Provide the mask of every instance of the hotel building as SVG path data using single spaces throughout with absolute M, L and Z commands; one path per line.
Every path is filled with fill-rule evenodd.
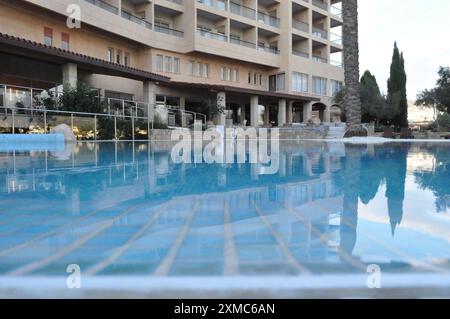
M 257 126 L 283 126 L 310 121 L 333 122 L 339 120 L 339 107 L 333 103 L 332 95 L 341 88 L 344 77 L 340 54 L 343 50 L 341 36 L 342 19 L 339 0 L 50 0 L 0 0 L 0 82 L 6 90 L 0 89 L 0 104 L 6 105 L 7 85 L 48 89 L 60 85 L 75 85 L 77 81 L 82 81 L 97 89 L 105 97 L 144 102 L 153 107 L 157 105 L 199 113 L 206 100 L 213 100 L 227 109 L 226 114 L 217 118 L 218 124 Z M 78 26 L 74 18 L 82 20 Z

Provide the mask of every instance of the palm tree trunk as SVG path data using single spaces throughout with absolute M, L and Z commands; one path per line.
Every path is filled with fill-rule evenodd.
M 344 53 L 343 51 L 344 62 L 345 80 L 346 92 L 344 98 L 344 108 L 346 112 L 348 129 L 347 130 L 346 137 L 358 136 L 367 136 L 367 130 L 363 129 L 361 125 L 361 103 L 359 77 L 359 53 L 358 30 L 358 0 L 342 0 L 343 26 L 343 41 Z

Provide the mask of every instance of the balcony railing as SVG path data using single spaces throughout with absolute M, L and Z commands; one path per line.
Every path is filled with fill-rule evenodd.
M 167 0 L 167 1 L 175 3 L 181 5 L 183 4 L 183 0 Z
M 256 18 L 256 10 L 253 9 L 239 4 L 231 1 L 230 4 L 230 12 L 247 18 L 255 20 Z
M 112 5 L 101 0 L 84 0 L 96 6 L 106 10 L 117 15 L 119 14 L 119 9 L 116 7 Z
M 256 48 L 256 44 L 248 41 L 242 40 L 238 38 L 232 37 L 230 37 L 230 43 L 239 45 L 255 49 Z
M 326 11 L 328 10 L 328 6 L 326 2 L 322 0 L 312 0 L 313 5 L 315 5 L 315 6 L 320 8 Z
M 229 41 L 228 40 L 226 35 L 220 33 L 216 33 L 211 31 L 200 28 L 197 28 L 197 33 L 201 36 L 206 38 L 213 39 L 225 42 Z
M 227 9 L 227 1 L 223 0 L 198 0 L 198 2 L 210 7 L 216 8 L 220 10 L 226 11 Z
M 332 5 L 330 8 L 330 11 L 332 15 L 342 18 L 342 11 L 341 9 L 337 7 Z
M 330 60 L 330 64 L 337 67 L 341 67 L 341 68 L 343 67 L 343 63 L 342 62 Z
M 297 30 L 303 31 L 304 32 L 309 33 L 309 24 L 298 20 L 293 19 L 293 28 Z
M 152 24 L 149 22 L 128 12 L 122 10 L 122 14 L 121 12 L 122 17 L 128 20 L 143 26 L 149 29 L 152 29 Z
M 155 24 L 154 29 L 154 31 L 161 33 L 162 33 L 179 37 L 181 38 L 184 37 L 184 32 L 177 30 L 169 28 L 165 26 Z
M 314 55 L 312 57 L 313 62 L 314 61 L 319 62 L 327 64 L 329 63 L 328 60 L 328 59 L 318 56 Z
M 309 59 L 310 56 L 309 53 L 303 51 L 297 50 L 293 50 L 292 54 L 293 52 L 293 56 L 294 55 L 305 58 Z
M 268 14 L 262 12 L 258 12 L 258 20 L 263 23 L 271 26 L 274 27 L 278 28 L 280 24 L 280 19 L 276 17 L 268 15 Z
M 259 44 L 258 46 L 258 50 L 261 51 L 262 51 L 274 54 L 280 54 L 280 50 L 277 48 L 263 45 Z
M 342 36 L 337 34 L 331 33 L 330 34 L 330 41 L 338 45 L 342 45 Z
M 312 32 L 312 33 L 315 37 L 324 39 L 328 39 L 328 32 L 325 30 L 315 27 L 313 27 Z

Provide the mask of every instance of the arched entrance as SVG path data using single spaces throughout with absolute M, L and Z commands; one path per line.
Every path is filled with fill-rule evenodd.
M 343 120 L 343 113 L 340 105 L 339 105 L 336 104 L 331 106 L 330 115 L 330 119 L 332 123 L 341 123 Z
M 317 123 L 321 123 L 324 122 L 325 116 L 326 105 L 322 103 L 316 103 L 312 105 L 312 120 Z

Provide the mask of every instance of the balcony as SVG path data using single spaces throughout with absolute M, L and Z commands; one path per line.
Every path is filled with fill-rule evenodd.
M 337 67 L 343 68 L 343 64 L 342 62 L 330 60 L 330 64 Z
M 151 30 L 152 28 L 152 24 L 149 22 L 143 19 L 123 10 L 122 9 L 121 16 L 124 18 L 128 20 L 143 26 Z
M 98 7 L 108 11 L 114 14 L 118 15 L 119 13 L 119 9 L 116 7 L 112 5 L 101 0 L 84 0 Z
M 332 5 L 330 8 L 330 10 L 331 14 L 340 18 L 342 18 L 342 11 L 341 9 L 337 7 Z
M 238 15 L 254 20 L 256 19 L 256 10 L 253 9 L 239 4 L 231 1 L 230 4 L 230 12 L 234 14 Z
M 280 19 L 276 17 L 268 15 L 268 14 L 262 12 L 258 12 L 258 21 L 259 21 L 267 25 L 269 25 L 276 28 L 279 28 L 280 23 Z
M 314 55 L 312 56 L 312 60 L 318 62 L 322 63 L 327 64 L 329 63 L 328 59 L 318 56 Z
M 198 0 L 198 2 L 207 6 L 215 8 L 221 10 L 226 11 L 227 9 L 227 1 L 223 0 Z
M 184 32 L 177 30 L 169 28 L 165 26 L 155 24 L 154 29 L 154 31 L 165 34 L 174 36 L 182 38 L 184 37 Z
M 227 37 L 226 35 L 219 33 L 214 32 L 200 28 L 197 28 L 197 32 L 200 36 L 211 39 L 218 40 L 224 42 L 228 42 Z
M 166 1 L 172 2 L 179 5 L 183 5 L 183 0 L 168 0 Z
M 268 52 L 266 53 L 278 54 L 276 55 L 280 54 L 280 50 L 277 48 L 269 46 L 267 46 L 259 44 L 258 46 L 258 50 L 261 51 Z
M 256 48 L 256 44 L 248 41 L 242 40 L 238 38 L 234 37 L 230 37 L 230 43 L 239 45 L 254 49 Z
M 321 0 L 312 0 L 312 4 L 315 6 L 320 8 L 326 11 L 328 10 L 328 5 L 325 1 Z
M 334 33 L 330 33 L 330 41 L 333 43 L 341 46 L 343 44 L 342 40 L 342 36 Z
M 315 37 L 327 40 L 328 38 L 328 32 L 325 30 L 315 27 L 313 27 L 312 32 L 313 36 L 315 36 Z
M 309 53 L 298 50 L 293 50 L 292 54 L 296 56 L 302 57 L 308 59 L 309 59 L 310 55 L 309 57 Z
M 309 24 L 298 20 L 293 19 L 293 28 L 300 31 L 304 32 L 309 33 Z

